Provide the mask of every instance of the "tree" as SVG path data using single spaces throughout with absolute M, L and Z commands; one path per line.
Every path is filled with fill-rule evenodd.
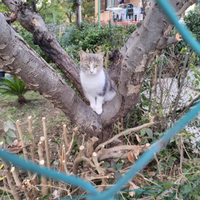
M 76 6 L 76 22 L 78 26 L 81 26 L 82 19 L 81 12 L 81 7 L 82 1 L 81 0 L 77 0 L 76 4 L 75 2 Z
M 54 105 L 62 110 L 71 121 L 77 125 L 88 134 L 97 136 L 102 140 L 107 140 L 112 132 L 113 123 L 128 113 L 138 102 L 140 98 L 140 90 L 145 77 L 145 73 L 156 54 L 165 47 L 178 41 L 176 36 L 168 37 L 172 26 L 163 11 L 154 0 L 152 1 L 149 10 L 145 19 L 138 29 L 130 35 L 129 39 L 122 49 L 113 51 L 110 59 L 111 63 L 108 72 L 110 76 L 118 85 L 117 96 L 110 102 L 105 103 L 103 107 L 103 112 L 100 116 L 93 112 L 91 108 L 80 98 L 72 88 L 67 85 L 63 80 L 41 57 L 37 55 L 11 27 L 6 21 L 4 16 L 0 13 L 0 67 L 21 79 L 32 89 L 39 91 L 44 97 L 51 101 Z M 43 20 L 39 14 L 33 12 L 19 0 L 3 0 L 3 2 L 15 14 L 17 19 L 23 27 L 33 34 L 35 44 L 39 45 L 42 50 L 57 66 L 73 84 L 79 94 L 83 96 L 79 75 L 79 69 L 74 62 L 51 35 L 48 31 Z M 170 2 L 178 14 L 182 14 L 186 8 L 196 2 L 196 0 L 170 0 Z
M 75 19 L 74 14 L 75 11 L 74 4 L 73 0 L 71 1 L 52 0 L 50 1 L 52 2 L 46 1 L 42 1 L 38 8 L 39 13 L 44 20 L 45 18 L 45 22 L 49 24 L 50 23 L 56 24 L 60 24 L 60 22 L 64 23 L 69 22 L 71 23 Z

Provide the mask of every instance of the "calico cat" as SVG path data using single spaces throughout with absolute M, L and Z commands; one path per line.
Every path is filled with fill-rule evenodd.
M 90 102 L 90 106 L 99 116 L 102 112 L 102 106 L 104 102 L 112 100 L 116 93 L 115 85 L 104 68 L 103 67 L 103 60 L 104 52 L 97 54 L 86 53 L 82 50 L 79 52 L 80 56 L 80 78 L 82 87 L 84 91 L 84 93 L 86 97 L 89 101 Z

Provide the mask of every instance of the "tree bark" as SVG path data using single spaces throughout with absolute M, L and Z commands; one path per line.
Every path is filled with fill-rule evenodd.
M 21 96 L 18 96 L 18 102 L 21 104 L 27 103 L 27 101 L 23 95 L 19 95 Z
M 144 13 L 144 19 L 145 17 L 146 16 L 149 9 L 151 5 L 151 1 L 153 0 L 142 0 L 142 4 Z
M 110 102 L 106 102 L 103 106 L 103 112 L 100 116 L 93 112 L 76 94 L 52 68 L 30 48 L 20 36 L 7 24 L 3 15 L 0 15 L 0 67 L 18 77 L 28 84 L 30 88 L 39 91 L 43 96 L 51 101 L 54 105 L 62 110 L 69 118 L 72 122 L 77 124 L 83 130 L 93 135 L 98 136 L 104 140 L 109 137 L 106 133 L 111 132 L 112 124 L 132 110 L 138 102 L 140 98 L 140 90 L 145 77 L 145 73 L 158 51 L 171 43 L 179 42 L 176 37 L 172 38 L 168 36 L 171 25 L 167 18 L 163 12 L 153 0 L 151 6 L 145 19 L 139 28 L 135 32 L 131 34 L 129 39 L 122 49 L 114 51 L 110 58 L 111 62 L 109 69 L 109 73 L 111 77 L 118 85 L 118 89 L 116 97 Z M 50 34 L 47 29 L 44 22 L 39 14 L 33 12 L 18 0 L 2 0 L 14 13 L 18 8 L 17 19 L 21 25 L 33 34 L 34 40 L 40 47 L 56 64 L 62 71 L 72 82 L 77 90 L 82 94 L 79 75 L 79 69 L 73 61 Z M 195 2 L 195 0 L 169 0 L 177 12 L 183 12 L 187 7 Z M 101 130 L 107 130 L 106 132 Z
M 66 15 L 68 18 L 70 23 L 72 23 L 72 12 L 68 12 L 70 13 L 66 13 Z
M 80 1 L 82 0 L 77 0 L 76 7 L 76 22 L 77 26 L 79 26 L 80 28 L 82 21 L 81 7 L 82 2 Z

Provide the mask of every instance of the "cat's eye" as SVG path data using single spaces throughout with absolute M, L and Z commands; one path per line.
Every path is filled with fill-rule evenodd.
M 98 68 L 98 65 L 93 66 L 96 68 Z
M 85 67 L 90 67 L 89 64 L 85 64 Z

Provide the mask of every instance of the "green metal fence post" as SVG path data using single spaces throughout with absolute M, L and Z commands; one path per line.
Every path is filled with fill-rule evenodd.
M 100 28 L 100 0 L 98 0 L 98 28 Z

